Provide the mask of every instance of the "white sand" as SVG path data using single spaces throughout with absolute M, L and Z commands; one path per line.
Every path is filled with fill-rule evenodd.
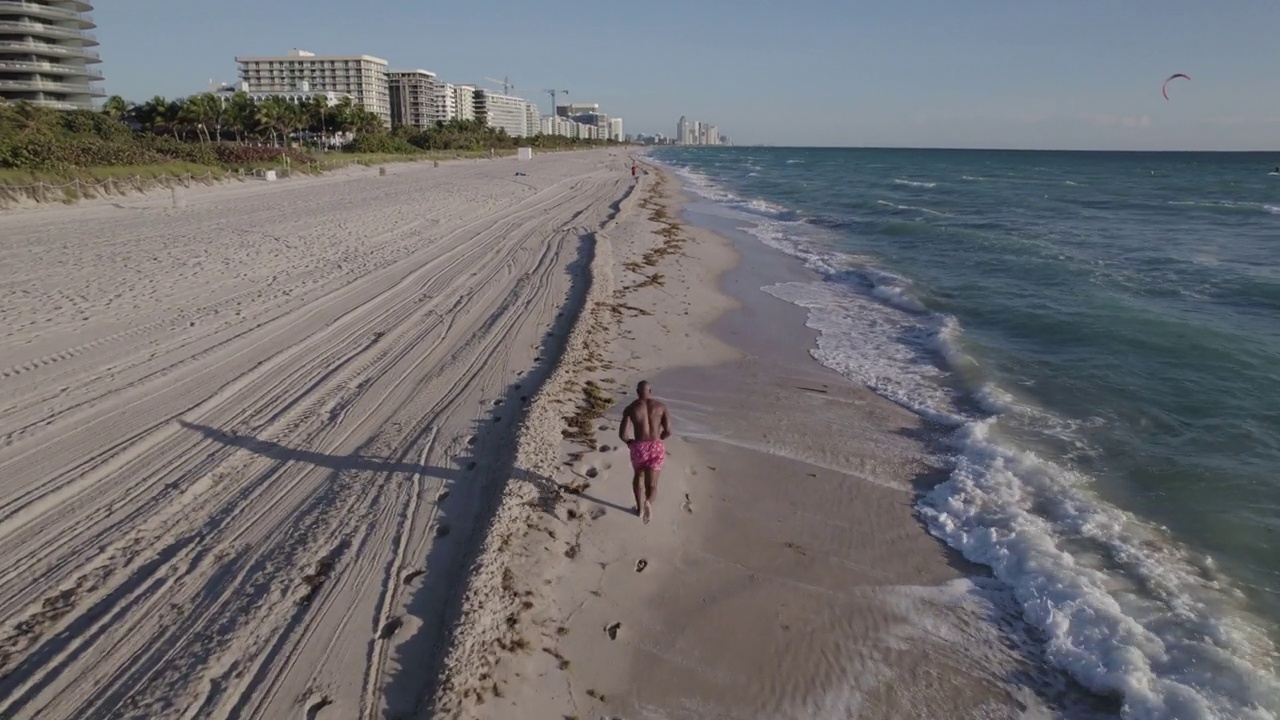
M 438 716 L 453 718 L 663 718 L 674 720 L 717 718 L 1026 718 L 1035 700 L 1015 686 L 1029 663 L 990 621 L 994 610 L 962 575 L 965 570 L 914 518 L 913 490 L 931 477 L 921 419 L 820 366 L 807 355 L 814 341 L 797 309 L 757 291 L 780 278 L 737 278 L 766 302 L 741 307 L 720 292 L 718 278 L 740 259 L 726 239 L 694 227 L 672 228 L 680 206 L 672 180 L 660 188 L 653 170 L 594 244 L 591 323 L 574 336 L 564 363 L 536 401 L 516 458 L 516 471 L 471 584 L 436 706 Z M 642 525 L 632 512 L 629 462 L 616 434 L 620 410 L 639 379 L 652 379 L 657 396 L 670 402 L 676 421 L 651 525 Z M 581 405 L 585 381 L 596 381 L 616 402 L 594 425 L 599 435 L 593 443 L 560 442 L 565 417 Z
M 319 178 L 192 189 L 177 208 L 167 193 L 99 200 L 76 206 L 0 213 L 0 599 L 0 717 L 349 718 L 404 716 L 424 705 L 470 552 L 483 528 L 493 490 L 507 477 L 521 398 L 543 383 L 587 287 L 584 249 L 633 186 L 624 154 L 599 151 L 510 160 L 393 167 L 385 178 L 371 171 Z M 558 453 L 527 434 L 518 454 L 540 468 Z M 538 404 L 530 423 L 556 425 Z M 579 328 L 570 353 L 583 353 Z

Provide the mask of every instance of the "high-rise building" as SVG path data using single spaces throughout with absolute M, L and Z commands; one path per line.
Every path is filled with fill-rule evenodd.
M 531 103 L 524 99 L 477 88 L 474 93 L 475 118 L 484 122 L 488 127 L 505 130 L 511 137 L 525 137 L 531 135 L 529 124 L 529 107 Z
M 525 124 L 527 136 L 533 136 L 539 133 L 541 128 L 541 119 L 539 111 L 535 103 L 527 101 L 525 103 L 526 122 Z
M 477 87 L 469 85 L 453 85 L 451 87 L 454 98 L 455 114 L 449 119 L 466 120 L 476 119 L 475 109 Z
M 676 142 L 683 144 L 692 144 L 692 129 L 689 122 L 685 116 L 681 116 L 677 124 L 676 135 Z
M 91 3 L 78 0 L 21 0 L 0 2 L 0 99 L 27 102 L 42 107 L 67 110 L 93 108 L 94 99 L 106 95 L 95 82 L 102 81 L 102 75 L 89 67 L 101 62 L 97 53 L 88 49 L 98 45 L 96 38 L 88 31 L 96 26 L 88 14 L 92 9 Z
M 609 121 L 609 134 L 608 139 L 620 142 L 625 139 L 623 132 L 623 120 L 620 118 L 611 118 Z
M 318 93 L 331 92 L 351 96 L 356 104 L 381 118 L 388 125 L 391 120 L 390 94 L 386 60 L 367 55 L 318 56 L 310 52 L 295 49 L 283 56 L 256 56 L 236 57 L 241 79 L 249 93 L 277 93 L 294 91 L 305 86 Z
M 441 85 L 434 73 L 420 69 L 414 70 L 392 71 L 388 73 L 391 109 L 391 126 L 407 126 L 420 129 L 431 127 L 438 121 L 448 120 L 447 107 Z

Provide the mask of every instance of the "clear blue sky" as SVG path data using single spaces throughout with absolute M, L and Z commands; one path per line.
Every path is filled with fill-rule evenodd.
M 365 53 L 388 59 L 393 68 L 426 68 L 448 81 L 482 83 L 485 76 L 512 78 L 518 94 L 550 107 L 542 88 L 569 89 L 571 100 L 600 103 L 605 112 L 625 118 L 625 131 L 673 134 L 680 114 L 716 124 L 739 144 L 1147 149 L 1273 149 L 1280 146 L 1280 4 L 1270 0 L 844 0 L 647 0 L 632 2 L 498 2 L 494 0 L 269 0 L 114 0 L 95 10 L 107 91 L 134 100 L 185 95 L 205 90 L 208 80 L 234 81 L 236 54 L 282 54 L 294 46 L 321 54 Z M 1172 102 L 1160 97 L 1160 83 L 1175 71 L 1193 77 L 1171 88 Z

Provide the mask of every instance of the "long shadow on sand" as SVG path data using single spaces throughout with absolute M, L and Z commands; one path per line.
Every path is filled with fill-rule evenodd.
M 454 468 L 444 468 L 411 463 L 357 453 L 348 455 L 327 454 L 300 448 L 292 448 L 274 442 L 211 427 L 188 422 L 180 419 L 179 424 L 183 427 L 200 433 L 210 440 L 225 445 L 240 448 L 279 462 L 303 463 L 340 472 L 346 471 L 413 474 L 439 478 L 448 481 L 455 481 L 461 477 L 461 470 Z
M 594 234 L 577 235 L 576 257 L 566 267 L 570 280 L 567 301 L 543 337 L 538 360 L 492 401 L 492 411 L 472 423 L 471 441 L 465 453 L 451 458 L 454 467 L 423 465 L 402 457 L 383 457 L 359 453 L 329 454 L 183 421 L 182 426 L 220 444 L 240 448 L 282 463 L 304 463 L 342 473 L 364 473 L 387 478 L 397 474 L 429 476 L 445 481 L 435 501 L 435 534 L 425 558 L 414 558 L 410 566 L 394 569 L 387 592 L 400 592 L 407 613 L 371 633 L 367 653 L 377 663 L 383 657 L 384 718 L 400 720 L 433 716 L 432 704 L 461 612 L 467 583 L 508 483 L 529 483 L 534 487 L 537 507 L 551 513 L 563 489 L 550 478 L 515 465 L 515 442 L 529 402 L 545 383 L 565 349 L 569 332 L 584 306 L 588 287 L 588 269 L 594 253 Z M 393 644 L 380 654 L 379 643 Z M 407 440 L 411 447 L 419 437 Z

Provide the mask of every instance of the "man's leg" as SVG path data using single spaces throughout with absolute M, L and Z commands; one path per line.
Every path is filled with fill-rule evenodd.
M 646 494 L 642 519 L 647 523 L 651 516 L 651 504 L 656 497 L 657 488 L 660 471 L 653 468 L 646 468 L 644 471 L 644 482 Z
M 643 517 L 643 512 L 645 505 L 645 486 L 642 482 L 642 471 L 635 468 L 633 480 L 633 491 L 636 502 L 636 514 Z

